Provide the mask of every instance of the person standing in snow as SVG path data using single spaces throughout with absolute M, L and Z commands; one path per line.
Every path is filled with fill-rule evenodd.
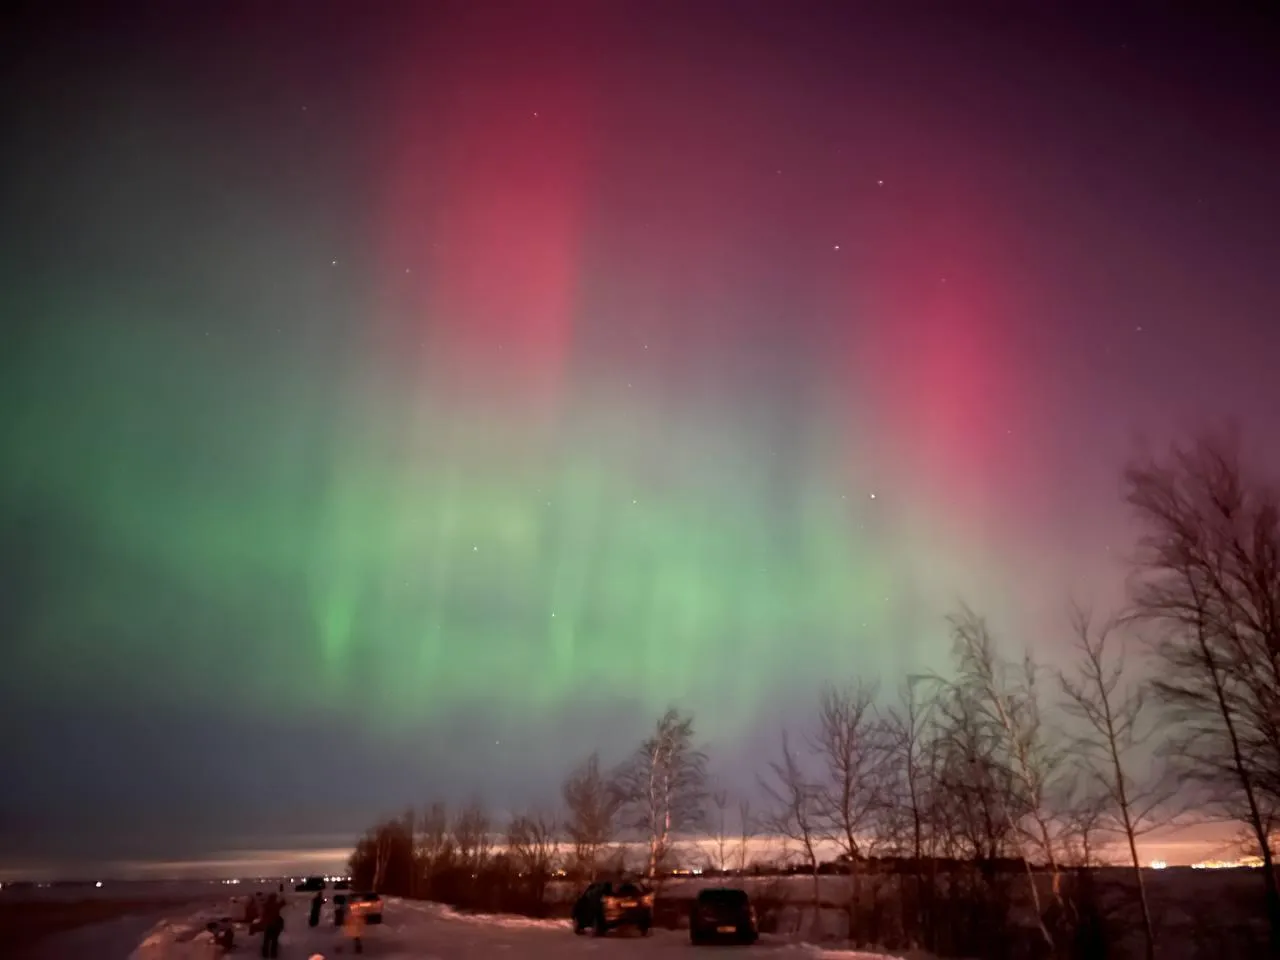
M 353 909 L 349 908 L 343 928 L 345 936 L 352 942 L 355 953 L 363 953 L 363 944 L 362 940 L 366 921 L 362 909 Z
M 264 904 L 261 919 L 263 937 L 261 949 L 261 956 L 265 958 L 274 958 L 278 956 L 279 938 L 284 925 L 282 914 L 283 901 L 275 892 L 268 895 Z
M 310 908 L 309 922 L 309 926 L 315 927 L 319 924 L 321 909 L 323 902 L 323 891 L 317 891 L 312 900 Z

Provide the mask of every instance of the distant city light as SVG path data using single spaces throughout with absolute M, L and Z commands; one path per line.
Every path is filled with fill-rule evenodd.
M 95 884 L 96 889 L 97 888 L 102 888 L 103 886 L 103 882 L 98 880 Z
M 1162 870 L 1167 868 L 1167 862 L 1163 860 L 1153 860 L 1150 864 L 1150 869 L 1157 870 Z
M 1262 858 L 1255 856 L 1246 856 L 1238 859 L 1227 861 L 1216 859 L 1212 859 L 1192 864 L 1192 869 L 1222 869 L 1257 868 L 1262 866 Z

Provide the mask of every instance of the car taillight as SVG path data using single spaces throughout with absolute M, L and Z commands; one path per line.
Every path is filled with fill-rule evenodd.
M 644 906 L 652 908 L 654 901 L 654 894 L 650 893 L 641 896 L 641 901 Z

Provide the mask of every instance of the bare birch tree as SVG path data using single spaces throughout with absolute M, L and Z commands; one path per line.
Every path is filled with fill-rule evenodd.
M 382 891 L 387 868 L 392 851 L 394 838 L 389 822 L 385 822 L 377 827 L 374 832 L 375 848 L 375 867 L 373 881 L 373 891 Z
M 1153 687 L 1172 735 L 1170 744 L 1185 776 L 1199 784 L 1208 801 L 1251 830 L 1260 856 L 1272 951 L 1280 954 L 1280 898 L 1270 837 L 1280 805 L 1280 508 L 1273 488 L 1245 478 L 1234 441 L 1207 437 L 1189 446 L 1174 446 L 1165 458 L 1137 460 L 1125 473 L 1126 499 L 1143 528 L 1131 588 L 1132 618 L 1154 629 L 1153 654 L 1159 673 Z
M 1004 810 L 1017 837 L 1026 863 L 1029 891 L 1045 944 L 1052 950 L 1054 942 L 1047 923 L 1029 852 L 1038 852 L 1050 873 L 1053 894 L 1058 907 L 1063 906 L 1055 824 L 1049 801 L 1051 782 L 1060 767 L 1061 756 L 1051 748 L 1043 722 L 1037 688 L 1037 669 L 1029 654 L 1024 656 L 1020 671 L 1013 668 L 999 656 L 985 620 L 965 607 L 950 619 L 955 647 L 958 687 L 996 737 L 1005 766 L 1016 786 L 1016 802 Z
M 1165 797 L 1160 789 L 1144 789 L 1134 779 L 1128 767 L 1132 753 L 1146 738 L 1142 726 L 1145 703 L 1141 686 L 1127 689 L 1123 654 L 1112 655 L 1113 625 L 1108 623 L 1094 629 L 1088 612 L 1078 607 L 1071 611 L 1077 657 L 1075 676 L 1058 673 L 1068 713 L 1082 721 L 1086 730 L 1077 742 L 1082 759 L 1092 777 L 1102 786 L 1107 803 L 1103 809 L 1110 811 L 1125 839 L 1137 888 L 1142 916 L 1146 958 L 1152 960 L 1155 950 L 1155 935 L 1136 838 L 1151 827 L 1150 816 Z M 1086 803 L 1078 813 L 1093 814 L 1100 811 L 1098 804 Z M 1084 832 L 1084 853 L 1088 867 L 1089 835 Z M 1095 827 L 1092 818 L 1077 825 L 1084 828 Z
M 593 753 L 567 777 L 562 786 L 562 797 L 566 810 L 565 827 L 566 838 L 572 848 L 574 866 L 583 872 L 588 880 L 596 879 L 605 850 L 615 837 L 620 799 L 610 783 L 601 773 L 598 754 Z
M 646 876 L 653 878 L 668 864 L 675 836 L 702 826 L 706 796 L 706 755 L 694 745 L 693 716 L 683 716 L 672 707 L 659 719 L 653 734 L 642 743 L 630 759 L 617 772 L 615 784 L 627 824 L 644 836 L 648 846 Z

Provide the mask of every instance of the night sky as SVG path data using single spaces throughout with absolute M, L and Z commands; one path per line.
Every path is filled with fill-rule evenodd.
M 957 4 L 907 16 L 853 3 L 169 4 L 79 15 L 70 4 L 42 4 L 11 18 L 0 43 L 5 146 L 0 156 L 0 644 L 1 867 L 59 859 L 190 857 L 228 848 L 347 842 L 374 817 L 413 803 L 481 795 L 497 810 L 553 800 L 565 769 L 594 747 L 619 760 L 668 702 L 694 711 L 720 777 L 749 789 L 781 722 L 801 716 L 827 678 L 879 678 L 888 696 L 907 672 L 947 667 L 945 613 L 962 600 L 989 614 L 1003 638 L 1057 662 L 1071 596 L 1113 608 L 1134 533 L 1119 498 L 1119 470 L 1138 445 L 1233 421 L 1264 468 L 1280 468 L 1280 82 L 1274 22 L 1136 16 L 1084 19 Z

